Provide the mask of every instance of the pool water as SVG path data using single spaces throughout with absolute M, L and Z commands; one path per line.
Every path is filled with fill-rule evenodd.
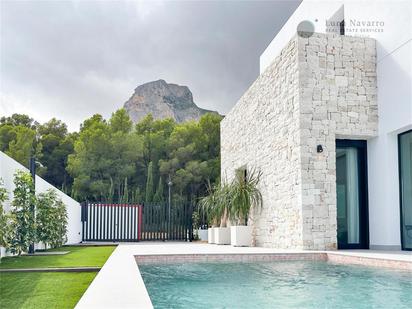
M 335 308 L 412 308 L 412 272 L 389 270 L 369 267 L 338 265 L 320 261 L 280 261 L 278 262 L 232 263 L 198 263 L 155 265 L 143 265 L 139 267 L 148 292 L 155 308 Z

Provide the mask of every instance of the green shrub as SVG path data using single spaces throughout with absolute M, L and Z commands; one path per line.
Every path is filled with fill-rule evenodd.
M 34 242 L 36 238 L 34 209 L 36 201 L 34 191 L 34 185 L 30 173 L 19 170 L 15 173 L 14 180 L 15 188 L 13 192 L 14 197 L 11 206 L 10 213 L 8 214 L 9 218 L 9 224 L 10 232 L 7 236 L 7 244 L 6 248 L 10 250 L 11 253 L 20 255 L 22 252 L 26 252 L 30 244 Z
M 9 234 L 9 230 L 8 217 L 4 210 L 3 204 L 7 199 L 8 198 L 7 194 L 7 190 L 4 188 L 2 179 L 0 177 L 0 246 L 7 247 L 7 235 Z
M 261 208 L 263 202 L 261 193 L 258 188 L 258 184 L 262 173 L 254 169 L 245 172 L 247 173 L 236 173 L 236 176 L 232 182 L 208 187 L 208 195 L 201 198 L 199 203 L 202 208 L 207 214 L 212 226 L 217 226 L 219 223 L 221 227 L 225 227 L 227 218 L 228 217 L 238 224 L 242 224 L 247 225 L 248 218 L 251 208 Z
M 226 184 L 217 184 L 212 187 L 209 183 L 208 188 L 208 195 L 199 199 L 199 204 L 202 209 L 207 215 L 210 222 L 209 223 L 213 226 L 218 226 L 225 227 L 226 225 L 228 211 L 228 207 L 230 204 L 230 185 Z
M 41 193 L 37 196 L 36 219 L 36 240 L 44 243 L 46 249 L 48 244 L 53 248 L 62 246 L 67 240 L 67 214 L 65 205 L 57 195 L 55 189 L 48 189 L 45 193 Z

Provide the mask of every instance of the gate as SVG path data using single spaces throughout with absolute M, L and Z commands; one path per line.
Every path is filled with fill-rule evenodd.
M 141 240 L 175 240 L 190 241 L 193 239 L 192 218 L 192 205 L 183 203 L 178 205 L 173 205 L 169 208 L 167 203 L 152 203 L 150 204 L 145 204 L 143 208 L 141 235 Z
M 81 203 L 82 241 L 105 241 L 122 242 L 149 241 L 159 240 L 163 241 L 170 240 L 190 241 L 193 239 L 192 216 L 192 205 L 184 203 L 170 207 L 167 203 L 154 203 L 142 205 L 136 204 L 120 204 L 88 203 Z
M 85 241 L 139 241 L 141 233 L 142 207 L 143 206 L 134 204 L 116 204 L 94 203 L 84 203 L 81 205 L 82 209 L 81 215 L 82 227 L 82 240 Z

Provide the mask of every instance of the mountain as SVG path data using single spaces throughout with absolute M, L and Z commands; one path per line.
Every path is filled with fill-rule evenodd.
M 143 84 L 137 87 L 134 93 L 128 101 L 124 105 L 124 107 L 133 121 L 134 122 L 138 122 L 148 114 L 151 113 L 155 119 L 172 118 L 178 123 L 190 120 L 197 120 L 204 114 L 210 112 L 216 113 L 216 112 L 200 108 L 194 103 L 192 93 L 187 86 L 182 86 L 175 84 L 170 84 L 161 79 Z

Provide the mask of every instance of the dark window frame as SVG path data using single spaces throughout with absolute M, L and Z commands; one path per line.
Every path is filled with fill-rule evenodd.
M 401 245 L 401 249 L 405 251 L 412 251 L 412 248 L 406 248 L 404 247 L 403 234 L 403 206 L 402 201 L 403 197 L 402 186 L 401 187 L 402 181 L 401 160 L 401 136 L 412 132 L 412 129 L 406 131 L 399 134 L 398 135 L 398 162 L 399 192 L 399 197 L 400 217 L 400 223 L 399 227 L 400 229 Z
M 353 147 L 357 148 L 361 150 L 361 154 L 358 158 L 358 165 L 360 169 L 359 177 L 360 175 L 360 186 L 365 192 L 360 191 L 361 195 L 360 206 L 360 224 L 361 240 L 359 244 L 342 244 L 340 247 L 338 243 L 338 249 L 369 249 L 370 245 L 369 226 L 369 211 L 368 188 L 368 175 L 367 152 L 367 140 L 336 139 L 336 147 Z M 337 206 L 337 200 L 336 202 L 336 208 Z

